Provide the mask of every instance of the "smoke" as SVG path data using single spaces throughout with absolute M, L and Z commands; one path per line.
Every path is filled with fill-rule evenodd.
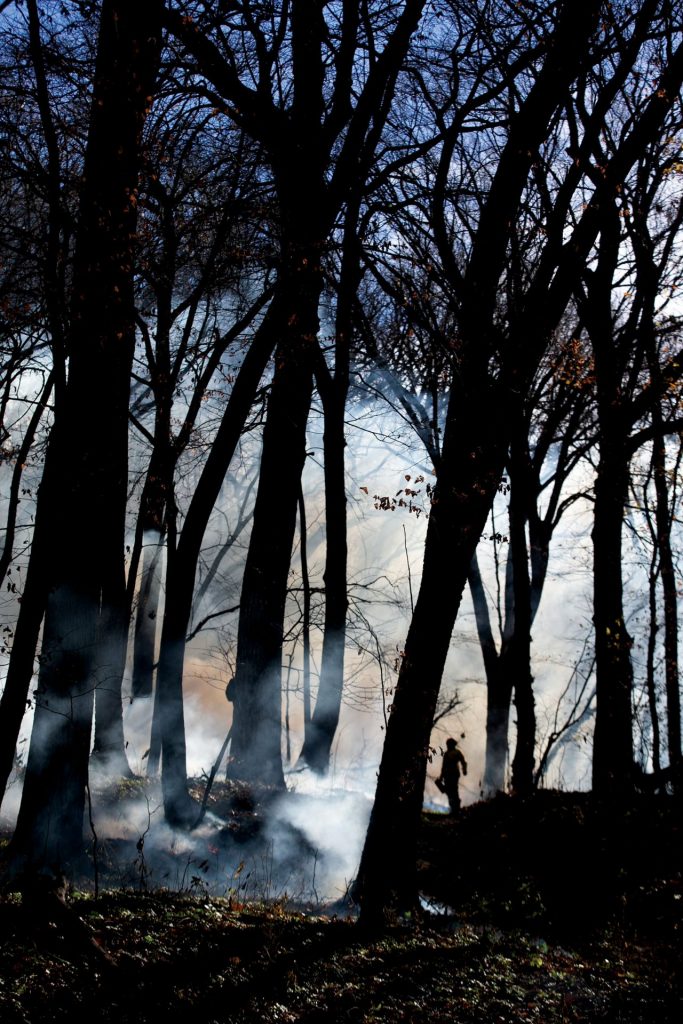
M 358 407 L 348 433 L 350 627 L 347 642 L 345 680 L 347 688 L 327 783 L 321 783 L 309 773 L 292 773 L 303 739 L 300 684 L 290 692 L 291 764 L 286 778 L 291 792 L 273 801 L 251 837 L 229 820 L 208 819 L 194 834 L 175 834 L 164 825 L 161 797 L 149 786 L 144 797 L 132 798 L 133 786 L 118 810 L 94 796 L 94 824 L 104 860 L 112 859 L 111 884 L 120 876 L 127 884 L 187 888 L 194 883 L 220 895 L 276 897 L 285 893 L 302 900 L 336 900 L 344 893 L 358 866 L 384 738 L 384 715 L 391 702 L 397 667 L 410 619 L 411 593 L 416 597 L 420 583 L 426 514 L 399 503 L 388 511 L 376 497 L 397 497 L 402 487 L 425 488 L 416 478 L 427 473 L 407 427 L 402 433 L 388 415 L 361 418 Z M 188 646 L 184 677 L 188 774 L 197 779 L 210 770 L 230 726 L 231 708 L 224 695 L 232 658 L 237 617 L 234 612 L 211 620 Z M 465 593 L 444 675 L 444 686 L 458 691 L 462 704 L 439 724 L 433 735 L 434 759 L 428 770 L 425 805 L 445 812 L 448 803 L 434 785 L 446 736 L 466 734 L 461 744 L 469 765 L 468 777 L 460 781 L 463 805 L 479 800 L 484 763 L 486 696 L 483 669 L 469 597 Z M 539 718 L 565 685 L 580 624 L 586 616 L 586 578 L 581 571 L 565 577 L 565 566 L 576 567 L 575 535 L 558 540 L 557 576 L 549 583 L 533 633 Z M 247 530 L 224 552 L 221 542 L 229 509 L 243 508 L 236 476 L 227 488 L 208 534 L 203 580 L 210 578 L 197 619 L 237 604 Z M 312 586 L 321 589 L 325 557 L 321 502 L 323 492 L 320 457 L 306 461 L 305 488 L 309 522 L 308 551 Z M 124 706 L 125 750 L 134 773 L 145 773 L 153 701 L 127 697 Z M 572 756 L 561 763 L 565 783 L 572 786 L 585 779 L 585 760 Z M 314 625 L 312 654 L 314 692 L 322 633 Z M 309 435 L 309 450 L 319 456 L 323 441 L 313 422 Z M 11 788 L 2 812 L 11 815 L 21 792 L 17 784 Z M 300 648 L 293 649 L 291 679 L 300 679 Z M 574 534 L 587 536 L 584 517 L 574 520 Z
M 140 780 L 124 783 L 117 789 L 92 789 L 92 806 L 85 822 L 91 821 L 91 855 L 97 857 L 100 882 L 104 887 L 130 887 L 146 890 L 164 888 L 215 895 L 240 900 L 280 900 L 290 905 L 323 908 L 344 900 L 357 870 L 372 802 L 364 794 L 334 789 L 305 772 L 300 775 L 291 790 L 280 794 L 263 794 L 259 805 L 241 796 L 220 800 L 221 815 L 209 812 L 200 826 L 191 832 L 175 832 L 164 821 L 159 784 Z
M 7 787 L 2 801 L 0 817 L 0 832 L 11 831 L 14 827 L 19 810 L 22 792 L 22 773 L 15 769 L 10 776 Z M 19 749 L 19 754 L 23 759 L 27 744 L 27 740 L 21 739 Z
M 324 785 L 317 786 L 309 779 L 300 781 L 297 790 L 280 798 L 273 809 L 272 819 L 268 827 L 275 843 L 290 854 L 293 862 L 297 854 L 297 845 L 291 846 L 291 836 L 305 836 L 308 847 L 308 865 L 310 877 L 303 876 L 304 886 L 313 899 L 326 902 L 342 899 L 348 892 L 349 887 L 357 872 L 372 804 L 365 794 L 343 790 L 326 789 Z

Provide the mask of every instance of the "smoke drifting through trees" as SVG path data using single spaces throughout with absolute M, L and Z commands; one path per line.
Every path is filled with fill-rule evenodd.
M 523 4 L 406 0 L 402 3 L 149 4 L 143 19 L 129 1 L 52 6 L 35 1 L 4 10 L 0 216 L 3 452 L 9 465 L 3 570 L 13 605 L 0 719 L 0 760 L 7 779 L 37 662 L 38 695 L 22 805 L 13 850 L 15 868 L 70 866 L 82 853 L 80 826 L 90 750 L 100 772 L 129 773 L 121 696 L 129 652 L 133 699 L 153 708 L 146 766 L 161 777 L 166 820 L 185 829 L 197 819 L 187 783 L 186 674 L 188 637 L 209 628 L 220 651 L 216 686 L 230 685 L 216 743 L 232 725 L 229 773 L 235 779 L 286 788 L 283 752 L 323 777 L 334 758 L 343 703 L 358 701 L 353 679 L 358 651 L 385 719 L 386 740 L 359 888 L 370 918 L 415 901 L 414 846 L 445 665 L 463 664 L 486 685 L 487 713 L 468 727 L 469 762 L 486 746 L 481 791 L 531 794 L 552 759 L 553 746 L 595 718 L 593 784 L 603 796 L 626 795 L 635 788 L 634 739 L 642 770 L 680 765 L 676 500 L 681 365 L 676 295 L 681 225 L 681 4 Z M 577 625 L 574 675 L 576 700 L 549 706 L 543 667 L 559 544 L 572 514 L 592 523 L 594 635 Z M 648 625 L 631 616 L 622 537 L 624 518 L 643 513 L 648 539 Z M 397 413 L 409 451 L 390 465 L 357 464 L 357 437 L 385 417 L 387 454 Z M 390 559 L 364 558 L 363 514 L 387 537 L 389 518 L 412 521 L 420 542 L 398 533 Z M 468 583 L 482 662 L 459 653 Z M 33 522 L 20 506 L 23 472 L 41 479 Z M 394 626 L 386 623 L 396 574 L 407 580 Z M 638 472 L 646 465 L 640 509 L 628 508 Z M 65 826 L 60 840 L 49 825 L 58 809 Z M 643 680 L 635 651 L 648 647 Z

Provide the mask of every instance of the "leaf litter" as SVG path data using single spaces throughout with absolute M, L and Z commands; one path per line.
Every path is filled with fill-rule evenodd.
M 421 833 L 419 875 L 427 905 L 440 903 L 439 911 L 371 933 L 361 930 L 350 907 L 296 909 L 289 900 L 241 902 L 236 895 L 210 897 L 199 886 L 185 891 L 117 889 L 69 894 L 68 904 L 104 955 L 100 958 L 85 951 L 77 934 L 65 934 L 55 922 L 32 920 L 17 893 L 7 892 L 0 900 L 0 1019 L 3 1024 L 57 1024 L 78 1015 L 96 1015 L 100 1024 L 139 1024 L 148 1020 L 220 1022 L 318 1022 L 333 1020 L 382 1024 L 399 1021 L 510 1024 L 514 1022 L 665 1024 L 683 1019 L 683 988 L 680 975 L 680 832 L 667 805 L 647 843 L 617 856 L 609 844 L 624 841 L 624 829 L 641 830 L 644 807 L 611 820 L 592 811 L 590 801 L 566 794 L 537 801 L 533 809 L 507 801 L 476 805 L 455 821 L 440 815 L 424 815 Z M 591 857 L 599 874 L 603 871 L 593 844 L 613 858 L 614 876 L 611 888 L 596 909 L 590 886 L 583 901 L 575 896 L 589 874 Z M 568 851 L 555 845 L 576 831 L 577 817 L 583 820 L 582 845 L 574 846 L 573 911 L 554 891 L 567 886 Z M 489 872 L 494 859 L 499 869 L 494 878 Z M 545 844 L 545 858 L 532 844 Z

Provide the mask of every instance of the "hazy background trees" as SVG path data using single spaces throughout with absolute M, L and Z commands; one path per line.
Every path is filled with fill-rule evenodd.
M 680 4 L 648 0 L 636 5 L 405 0 L 405 4 L 160 2 L 134 24 L 129 3 L 31 3 L 3 10 L 0 217 L 0 388 L 7 663 L 0 715 L 0 760 L 6 785 L 37 666 L 40 693 L 16 847 L 26 857 L 41 814 L 55 814 L 54 787 L 33 798 L 55 758 L 72 781 L 66 845 L 35 856 L 63 860 L 76 855 L 88 756 L 100 775 L 131 773 L 123 707 L 144 706 L 148 771 L 161 773 L 166 817 L 190 826 L 198 813 L 187 792 L 187 639 L 220 647 L 219 689 L 231 680 L 218 733 L 231 730 L 230 775 L 281 789 L 292 764 L 324 776 L 334 758 L 344 706 L 375 702 L 387 737 L 362 874 L 377 914 L 393 899 L 413 900 L 414 832 L 435 742 L 443 672 L 475 674 L 487 696 L 467 741 L 482 752 L 477 791 L 531 793 L 548 771 L 554 749 L 595 716 L 593 784 L 604 795 L 632 790 L 641 772 L 674 767 L 681 759 L 677 594 L 680 332 L 677 298 L 681 219 Z M 570 518 L 594 541 L 592 629 L 583 626 L 550 695 L 537 678 L 556 641 L 539 622 L 567 567 L 557 542 Z M 635 602 L 626 520 L 643 564 L 644 611 Z M 377 444 L 376 462 L 358 454 L 363 433 Z M 114 43 L 104 35 L 111 18 L 127 28 Z M 481 653 L 464 655 L 466 629 Z M 114 179 L 119 160 L 126 162 L 126 183 Z

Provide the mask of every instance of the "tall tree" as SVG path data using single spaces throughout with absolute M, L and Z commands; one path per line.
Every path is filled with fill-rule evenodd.
M 138 320 L 144 346 L 135 391 L 135 425 L 151 451 L 142 488 L 128 583 L 130 604 L 140 578 L 136 604 L 132 689 L 134 697 L 152 694 L 163 558 L 166 539 L 173 548 L 178 528 L 174 477 L 191 440 L 197 441 L 212 386 L 225 385 L 239 358 L 234 350 L 268 301 L 263 246 L 258 243 L 263 220 L 255 212 L 264 202 L 264 183 L 257 180 L 259 157 L 241 132 L 213 132 L 214 112 L 194 96 L 187 96 L 177 78 L 179 69 L 171 54 L 165 69 L 166 93 L 149 128 L 145 172 L 141 182 L 140 205 L 145 225 L 139 241 L 140 278 Z M 182 421 L 174 430 L 173 419 Z
M 22 800 L 11 852 L 14 869 L 66 870 L 82 856 L 82 834 L 94 692 L 119 666 L 120 636 L 107 633 L 125 605 L 124 538 L 127 483 L 129 385 L 134 344 L 133 254 L 141 129 L 152 98 L 161 41 L 161 3 L 152 2 L 141 10 L 129 0 L 104 0 L 101 8 L 96 67 L 79 211 L 67 346 L 69 364 L 63 404 L 51 434 L 40 492 L 32 559 L 39 556 L 48 594 L 35 713 Z
M 678 353 L 665 355 L 657 343 L 657 319 L 663 313 L 661 295 L 671 253 L 680 235 L 682 213 L 679 199 L 655 241 L 649 222 L 662 200 L 660 189 L 666 180 L 667 159 L 661 160 L 661 140 L 646 149 L 638 163 L 633 181 L 627 182 L 612 203 L 603 203 L 600 246 L 595 266 L 586 269 L 580 303 L 594 354 L 599 428 L 599 460 L 596 474 L 593 531 L 594 553 L 594 613 L 596 664 L 596 719 L 594 741 L 593 788 L 603 796 L 630 794 L 634 787 L 632 701 L 633 691 L 632 640 L 625 623 L 622 540 L 624 512 L 628 497 L 630 460 L 644 436 L 652 438 L 655 454 L 662 449 L 665 428 L 660 403 L 679 374 Z M 673 763 L 680 755 L 680 703 L 677 707 L 678 681 L 673 685 L 669 669 L 667 693 L 674 691 Z M 647 434 L 634 430 L 640 418 L 649 413 L 654 418 Z M 666 542 L 665 520 L 661 520 L 664 563 L 671 568 Z M 667 642 L 667 653 L 672 654 L 671 633 Z M 680 124 L 680 111 L 674 111 L 675 123 Z M 661 492 L 662 508 L 669 503 Z
M 504 585 L 500 587 L 502 608 L 497 611 L 502 627 L 498 644 L 494 637 L 483 579 L 475 556 L 468 576 L 487 682 L 486 748 L 483 786 L 488 794 L 504 790 L 511 702 L 519 679 L 528 681 L 530 674 L 530 645 L 514 636 L 519 629 L 530 631 L 541 602 L 548 571 L 552 538 L 565 512 L 581 497 L 583 489 L 566 492 L 566 481 L 594 442 L 593 431 L 587 423 L 591 390 L 590 361 L 582 356 L 575 338 L 552 346 L 523 401 L 522 422 L 511 442 L 505 487 L 510 487 L 509 520 L 510 533 Z M 520 701 L 526 700 L 527 716 L 517 721 L 517 749 L 526 748 L 523 773 L 513 771 L 513 789 L 526 792 L 532 784 L 533 719 L 530 713 L 533 694 L 521 692 Z M 515 609 L 524 596 L 514 592 L 515 573 L 526 573 L 529 581 L 528 612 L 519 619 Z
M 354 326 L 354 308 L 363 271 L 358 234 L 360 195 L 357 191 L 346 207 L 341 245 L 340 264 L 336 298 L 334 350 L 334 372 L 330 371 L 325 360 L 319 357 L 316 367 L 316 381 L 323 405 L 324 426 L 323 445 L 325 492 L 326 555 L 324 577 L 325 603 L 324 630 L 318 688 L 313 712 L 306 724 L 301 758 L 317 773 L 325 774 L 329 768 L 330 754 L 339 721 L 343 690 L 347 611 L 348 607 L 346 487 L 345 472 L 345 415 L 350 376 L 350 359 Z
M 600 33 L 609 31 L 613 21 L 597 19 L 604 14 L 601 3 L 562 5 L 546 39 L 544 59 L 511 118 L 487 196 L 483 203 L 461 287 L 457 365 L 444 436 L 441 464 L 426 539 L 422 583 L 407 638 L 385 742 L 376 795 L 358 878 L 364 918 L 372 921 L 397 905 L 416 906 L 415 853 L 433 714 L 450 637 L 473 554 L 504 468 L 514 396 L 525 391 L 572 293 L 601 228 L 601 207 L 614 195 L 645 145 L 658 135 L 683 79 L 683 50 L 673 51 L 662 73 L 661 86 L 630 125 L 575 222 L 572 201 L 584 180 L 585 165 L 608 111 L 651 32 L 650 21 L 658 5 L 645 5 L 636 13 L 625 11 L 626 24 L 615 24 L 619 58 L 609 82 L 593 98 L 588 121 L 575 158 L 562 177 L 534 274 L 506 331 L 496 321 L 496 297 L 511 232 L 530 173 L 547 136 L 549 123 L 566 104 L 577 76 L 583 84 L 602 48 Z M 449 566 L 449 588 L 442 589 L 443 565 Z
M 233 771 L 242 777 L 284 786 L 281 757 L 281 676 L 283 621 L 300 477 L 305 455 L 305 436 L 315 368 L 324 251 L 337 216 L 369 174 L 410 39 L 420 19 L 425 0 L 409 0 L 384 23 L 373 8 L 364 20 L 355 4 L 343 4 L 339 20 L 326 19 L 330 12 L 326 4 L 295 2 L 263 12 L 257 5 L 245 4 L 237 16 L 224 24 L 220 45 L 185 18 L 171 18 L 171 25 L 231 115 L 263 146 L 270 163 L 278 199 L 279 281 L 282 299 L 276 306 L 280 319 L 274 322 L 278 344 L 264 436 L 259 482 L 241 600 L 236 673 L 229 695 L 233 701 Z M 235 55 L 239 52 L 244 70 L 241 77 Z
M 3 231 L 3 288 L 8 290 L 3 302 L 8 315 L 8 327 L 14 327 L 30 341 L 12 345 L 16 354 L 39 348 L 37 337 L 48 337 L 52 358 L 52 385 L 56 413 L 62 406 L 65 378 L 66 273 L 71 223 L 65 199 L 67 175 L 60 159 L 60 138 L 56 125 L 56 114 L 50 96 L 38 3 L 33 0 L 27 6 L 25 40 L 18 32 L 11 56 L 16 80 L 11 91 L 21 98 L 19 107 L 12 105 L 9 116 L 14 119 L 13 165 L 4 169 L 11 186 L 7 189 L 12 231 Z M 3 796 L 14 761 L 17 740 L 27 706 L 37 644 L 47 596 L 46 582 L 42 570 L 43 559 L 35 555 L 29 559 L 0 708 L 0 792 Z M 22 110 L 34 107 L 26 130 L 32 144 L 22 146 L 18 126 Z M 41 503 L 35 514 L 40 522 L 38 537 L 47 527 L 48 507 Z M 8 541 L 14 526 L 9 518 Z M 24 310 L 20 319 L 13 310 Z
M 490 174 L 491 161 L 498 153 L 500 125 L 507 123 L 518 97 L 513 85 L 540 57 L 535 42 L 544 35 L 538 24 L 531 34 L 528 20 L 516 21 L 509 11 L 488 11 L 484 21 L 464 4 L 457 5 L 457 44 L 443 59 L 444 71 L 437 72 L 426 101 L 443 143 L 437 152 L 428 151 L 417 166 L 390 175 L 377 202 L 377 218 L 387 222 L 383 238 L 376 231 L 365 260 L 394 311 L 391 322 L 382 311 L 376 318 L 372 351 L 379 385 L 414 428 L 438 474 L 445 407 L 444 394 L 459 370 L 462 275 L 476 236 L 475 227 L 483 200 L 481 181 Z M 557 376 L 550 361 L 509 414 L 516 426 L 514 446 L 508 441 L 507 480 L 511 480 L 514 460 L 514 494 L 510 497 L 511 533 L 516 542 L 508 547 L 505 613 L 500 608 L 501 650 L 497 649 L 476 556 L 468 574 L 487 679 L 487 790 L 503 789 L 511 699 L 518 681 L 520 745 L 532 751 L 517 761 L 516 788 L 531 787 L 534 724 L 528 625 L 536 613 L 546 575 L 550 537 L 565 503 L 560 501 L 562 486 L 575 460 L 571 437 L 559 442 L 563 426 L 576 425 L 569 412 L 575 392 L 552 386 Z M 525 291 L 534 275 L 547 220 L 552 219 L 556 188 L 545 184 L 545 172 L 564 150 L 563 124 L 556 118 L 533 169 L 533 186 L 523 192 L 510 236 L 494 314 L 498 329 L 524 315 Z M 532 608 L 515 616 L 514 589 L 520 602 L 525 591 Z M 561 457 L 555 470 L 543 469 L 547 458 Z M 544 491 L 548 507 L 542 516 L 536 505 Z M 551 389 L 558 404 L 554 409 L 548 397 Z M 502 61 L 510 74 L 499 75 Z M 398 236 L 402 243 L 394 248 L 391 239 Z M 529 527 L 529 554 L 524 536 Z

